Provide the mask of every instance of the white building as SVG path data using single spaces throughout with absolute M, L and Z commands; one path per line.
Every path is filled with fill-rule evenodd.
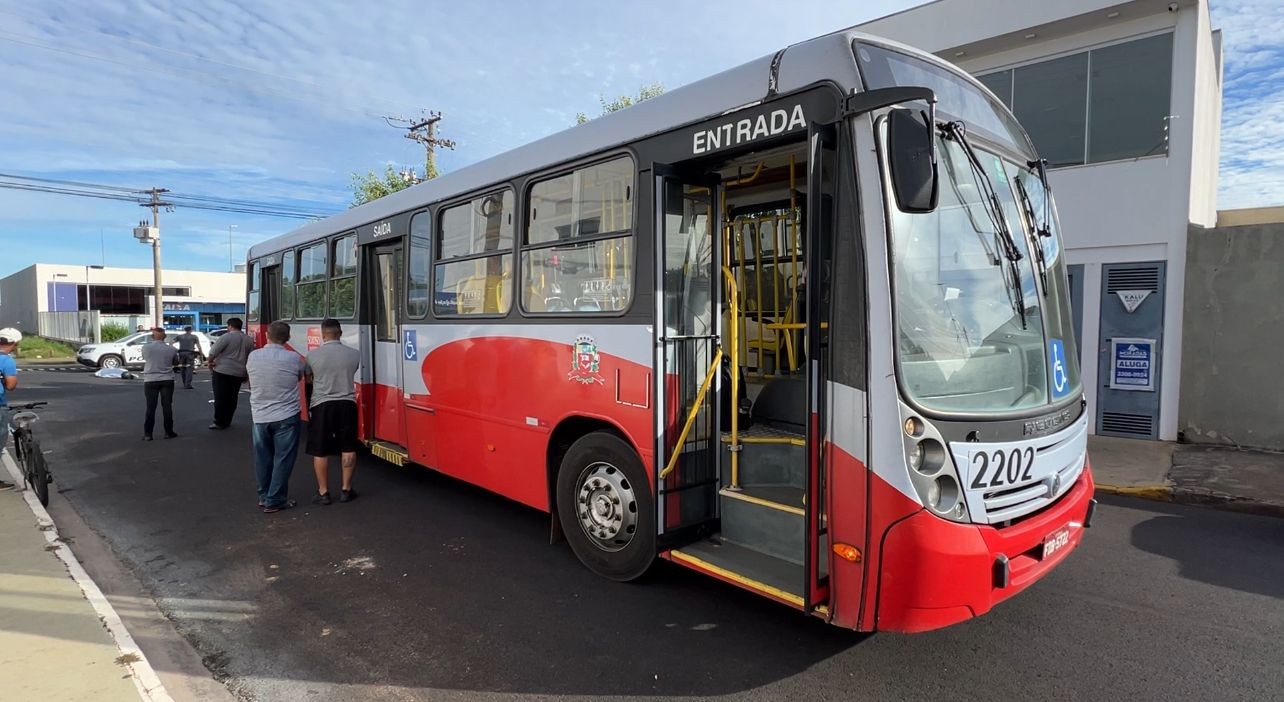
M 1071 270 L 1085 386 L 1095 433 L 1167 440 L 1177 439 L 1187 239 L 1189 227 L 1214 227 L 1216 222 L 1222 67 L 1220 33 L 1212 29 L 1206 0 L 1062 0 L 1053 3 L 1022 0 L 939 0 L 864 24 L 859 29 L 928 50 L 974 74 L 1012 108 L 1049 164 Z M 1151 387 L 1128 387 L 1112 377 L 1119 341 L 1153 352 Z
M 57 313 L 98 312 L 103 323 L 114 321 L 132 329 L 139 324 L 150 326 L 154 308 L 153 270 L 149 268 L 125 268 L 37 263 L 0 279 L 0 327 L 12 326 L 22 331 L 63 338 L 70 335 L 50 333 L 49 326 Z M 163 270 L 162 303 L 165 326 L 176 328 L 189 324 L 199 329 L 210 329 L 223 325 L 228 317 L 245 315 L 246 279 L 245 274 L 174 270 Z

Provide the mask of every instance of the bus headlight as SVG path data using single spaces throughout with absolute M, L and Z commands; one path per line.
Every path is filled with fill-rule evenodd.
M 946 459 L 946 451 L 940 442 L 931 438 L 926 438 L 920 441 L 915 442 L 908 455 L 908 462 L 911 469 L 925 475 L 935 475 L 944 466 Z

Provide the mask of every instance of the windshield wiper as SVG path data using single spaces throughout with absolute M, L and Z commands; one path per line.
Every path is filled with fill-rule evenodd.
M 1023 330 L 1027 328 L 1025 303 L 1019 263 L 1023 258 L 1008 227 L 999 201 L 992 184 L 966 134 L 966 127 L 961 121 L 939 123 L 938 127 L 946 137 L 954 139 L 961 147 L 967 158 L 975 179 L 984 192 L 982 197 L 983 205 L 994 227 L 996 236 L 1008 264 L 1010 276 L 1010 293 Z
M 1045 222 L 1036 223 L 1033 205 L 1022 179 L 1019 175 L 1015 180 L 1016 188 L 1022 204 L 1027 219 L 1040 237 L 1052 235 Z M 1036 240 L 1031 243 L 1044 296 L 1048 295 L 1047 269 L 1046 260 L 1042 243 Z

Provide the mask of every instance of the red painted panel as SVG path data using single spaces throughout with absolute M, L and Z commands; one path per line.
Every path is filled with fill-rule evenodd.
M 861 563 L 853 563 L 841 558 L 830 558 L 830 610 L 833 624 L 847 628 L 856 629 L 860 626 L 861 597 L 863 590 L 864 570 L 870 562 L 867 546 L 866 522 L 867 504 L 867 469 L 862 462 L 832 443 L 826 443 L 827 456 L 825 462 L 827 473 L 828 524 L 831 543 L 841 543 L 854 546 L 862 552 Z M 831 421 L 852 421 L 853 418 L 833 417 Z
M 373 398 L 375 406 L 375 437 L 404 447 L 407 443 L 404 433 L 404 425 L 401 420 L 403 396 L 401 389 L 396 387 L 380 384 L 373 384 Z
M 549 509 L 545 469 L 549 434 L 565 418 L 575 416 L 598 418 L 616 427 L 638 451 L 649 474 L 652 465 L 651 410 L 618 402 L 615 384 L 617 376 L 632 385 L 644 381 L 651 369 L 587 347 L 576 350 L 572 344 L 511 337 L 481 337 L 452 342 L 432 350 L 422 361 L 421 370 L 429 394 L 412 400 L 436 411 L 426 428 L 433 433 L 439 470 L 540 509 Z M 386 411 L 384 386 L 379 386 L 375 393 L 381 417 Z
M 939 518 L 925 510 L 895 524 L 887 533 L 880 571 L 877 629 L 911 633 L 940 628 L 987 612 L 994 606 L 1021 591 L 1059 565 L 1082 540 L 1082 525 L 1094 488 L 1090 467 L 1086 467 L 1071 491 L 1055 505 L 1036 516 L 1005 528 L 959 524 Z M 1070 542 L 1046 560 L 1041 560 L 1041 544 L 1044 537 L 1065 526 L 1070 526 Z M 1005 588 L 996 588 L 993 576 L 994 561 L 1000 553 L 1010 558 L 1010 584 Z

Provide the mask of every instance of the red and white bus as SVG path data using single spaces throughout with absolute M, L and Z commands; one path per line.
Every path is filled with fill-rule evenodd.
M 1041 160 L 1010 112 L 978 82 L 933 55 L 846 30 L 814 39 L 257 245 L 249 253 L 250 327 L 281 318 L 316 347 L 322 317 L 337 317 L 365 359 L 358 378 L 363 438 L 377 457 L 436 470 L 550 513 L 553 526 L 590 570 L 617 581 L 637 578 L 661 557 L 854 630 L 923 631 L 976 617 L 1039 579 L 1076 548 L 1096 506 L 1086 451 L 1086 418 L 1060 233 Z

